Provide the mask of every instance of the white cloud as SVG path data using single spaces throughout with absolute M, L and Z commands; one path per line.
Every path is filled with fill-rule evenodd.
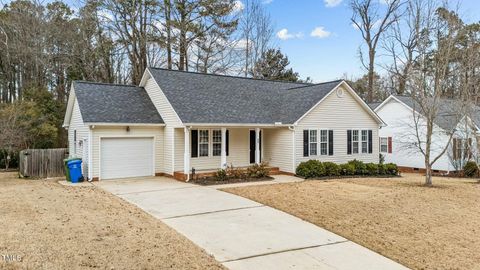
M 269 4 L 273 2 L 273 0 L 263 0 L 262 3 L 265 4 Z
M 332 34 L 329 31 L 325 30 L 325 28 L 321 26 L 318 27 L 317 27 L 311 32 L 310 36 L 315 37 L 320 39 L 329 37 Z
M 233 11 L 236 12 L 242 11 L 244 8 L 245 7 L 242 1 L 238 0 L 236 0 L 234 4 Z
M 282 40 L 286 40 L 296 38 L 301 38 L 303 37 L 303 33 L 299 32 L 300 33 L 295 33 L 293 34 L 288 32 L 288 29 L 284 28 L 277 32 L 277 37 Z
M 328 7 L 334 7 L 339 5 L 343 0 L 324 0 L 324 2 L 327 8 Z

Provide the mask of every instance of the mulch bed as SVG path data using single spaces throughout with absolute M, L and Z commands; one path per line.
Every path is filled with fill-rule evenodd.
M 203 186 L 216 185 L 229 184 L 236 183 L 255 182 L 266 181 L 270 181 L 274 179 L 273 177 L 267 176 L 268 177 L 256 178 L 236 179 L 229 179 L 222 181 L 220 181 L 212 177 L 202 178 L 192 180 L 192 183 L 198 184 Z

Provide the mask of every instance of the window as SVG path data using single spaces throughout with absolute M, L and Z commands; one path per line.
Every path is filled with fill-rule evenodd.
M 328 130 L 321 130 L 320 133 L 320 154 L 323 155 L 327 155 L 328 153 Z
M 368 153 L 368 134 L 367 130 L 362 130 L 361 133 L 362 149 L 362 153 Z
M 358 154 L 359 152 L 359 130 L 352 130 L 352 153 L 354 154 Z
M 317 155 L 317 144 L 318 140 L 317 135 L 317 130 L 310 130 L 309 133 L 309 142 L 310 155 L 313 156 Z
M 380 140 L 380 152 L 384 153 L 388 153 L 388 138 L 386 137 L 381 137 Z
M 199 130 L 199 141 L 198 139 L 199 155 L 201 157 L 207 157 L 209 154 L 209 131 L 207 130 Z
M 221 145 L 222 139 L 221 135 L 221 130 L 213 130 L 212 133 L 212 146 L 213 156 L 220 156 L 221 154 Z

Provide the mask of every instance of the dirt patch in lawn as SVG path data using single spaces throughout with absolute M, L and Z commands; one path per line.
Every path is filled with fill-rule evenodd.
M 163 223 L 132 205 L 114 196 L 95 187 L 73 187 L 63 186 L 52 180 L 20 180 L 15 173 L 0 173 L 0 255 L 20 256 L 22 261 L 5 262 L 0 256 L 0 269 L 82 269 L 87 268 L 110 269 L 219 269 L 223 268 L 211 256 L 207 255 L 204 251 Z
M 242 196 L 287 212 L 336 233 L 414 269 L 480 269 L 480 184 L 475 180 L 438 177 L 433 178 L 434 188 L 423 187 L 423 176 L 415 174 L 407 174 L 402 178 L 378 179 L 349 179 L 322 181 L 308 181 L 296 183 L 254 186 L 226 189 L 226 191 Z

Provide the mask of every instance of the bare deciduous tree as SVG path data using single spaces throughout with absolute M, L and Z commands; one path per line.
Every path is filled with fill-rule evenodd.
M 382 12 L 383 8 L 378 0 L 351 0 L 350 5 L 353 11 L 353 15 L 351 19 L 352 23 L 361 33 L 363 39 L 367 45 L 368 57 L 366 62 L 364 58 L 361 49 L 359 50 L 360 54 L 360 59 L 364 67 L 368 72 L 368 88 L 367 101 L 373 103 L 375 64 L 378 42 L 384 33 L 399 17 L 398 11 L 401 5 L 401 0 L 386 0 L 386 9 Z
M 413 116 L 416 139 L 414 145 L 423 156 L 426 170 L 425 185 L 432 186 L 432 166 L 448 149 L 453 137 L 456 133 L 458 124 L 464 113 L 462 109 L 464 100 L 458 95 L 449 99 L 445 95 L 452 90 L 451 80 L 456 78 L 458 70 L 451 70 L 451 64 L 455 58 L 456 47 L 462 26 L 453 13 L 443 8 L 439 8 L 422 30 L 423 33 L 418 46 L 418 56 L 407 82 L 407 87 L 411 90 L 414 103 L 414 112 Z M 435 152 L 431 149 L 438 136 L 446 136 L 447 142 Z M 450 124 L 447 130 L 438 128 L 437 121 L 441 117 Z

